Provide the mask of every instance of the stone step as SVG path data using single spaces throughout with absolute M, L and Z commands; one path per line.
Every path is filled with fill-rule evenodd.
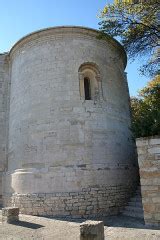
M 128 203 L 128 204 L 122 212 L 122 215 L 138 218 L 143 219 L 144 217 L 143 210 L 142 199 L 141 194 L 141 190 L 140 186 L 139 186 L 136 191 L 134 196 L 132 197 Z
M 141 195 L 141 190 L 135 190 L 137 191 L 134 193 L 139 194 Z
M 132 211 L 124 210 L 122 214 L 123 215 L 137 218 L 143 219 L 144 217 L 143 213 L 134 212 Z
M 126 205 L 125 210 L 130 211 L 132 211 L 136 213 L 142 213 L 143 215 L 143 209 L 141 207 L 127 206 Z
M 141 194 L 141 189 L 137 189 L 136 192 L 137 193 Z
M 141 191 L 141 186 L 138 186 L 136 190 L 137 191 Z
M 141 196 L 138 196 L 137 194 L 137 196 L 130 198 L 130 202 L 142 202 L 142 200 Z
M 140 194 L 136 194 L 133 196 L 141 201 L 142 197 Z
M 134 202 L 130 202 L 129 201 L 128 206 L 133 206 L 143 208 L 142 202 L 138 202 L 132 201 Z
M 135 195 L 141 196 L 141 190 L 139 190 L 135 192 Z
M 134 200 L 130 200 L 128 203 L 128 204 L 131 203 L 131 205 L 142 205 L 142 201 L 140 200 L 138 201 Z
M 1 198 L 0 201 L 0 210 L 3 206 L 3 203 Z

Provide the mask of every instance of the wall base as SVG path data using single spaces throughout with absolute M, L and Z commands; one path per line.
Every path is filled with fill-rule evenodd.
M 69 217 L 83 217 L 85 218 L 93 216 L 103 216 L 114 215 L 118 214 L 121 209 L 125 206 L 129 198 L 136 187 L 136 183 L 132 186 L 113 186 L 109 187 L 101 186 L 94 186 L 82 189 L 82 191 L 78 192 L 54 193 L 17 194 L 11 196 L 4 195 L 4 202 L 5 206 L 12 206 L 20 208 L 20 212 L 24 214 L 44 216 Z

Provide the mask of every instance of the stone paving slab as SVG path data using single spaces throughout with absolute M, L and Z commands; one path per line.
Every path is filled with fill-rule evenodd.
M 20 222 L 13 224 L 8 224 L 0 223 L 0 239 L 3 240 L 52 240 L 80 240 L 80 223 L 84 220 L 73 220 L 75 221 L 67 220 L 61 220 L 42 217 L 31 216 L 27 215 L 20 215 Z M 105 219 L 105 240 L 160 240 L 160 230 L 150 229 L 146 229 L 143 222 L 133 218 L 120 216 L 114 217 L 109 217 Z

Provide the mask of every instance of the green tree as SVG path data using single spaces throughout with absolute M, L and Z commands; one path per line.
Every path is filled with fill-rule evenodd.
M 107 4 L 104 8 L 100 16 L 101 20 L 99 24 L 101 32 L 102 32 L 101 37 L 105 37 L 105 32 L 113 37 L 120 37 L 120 40 L 127 52 L 129 57 L 134 60 L 137 57 L 144 57 L 144 64 L 141 69 L 143 74 L 149 74 L 150 76 L 154 76 L 158 74 L 158 39 L 159 35 L 158 28 L 158 8 L 159 0 L 122 0 L 118 0 L 111 4 Z
M 134 134 L 135 137 L 143 137 L 155 135 L 159 135 L 160 133 L 160 76 L 156 76 L 153 80 L 149 82 L 147 86 L 140 91 L 139 94 L 138 98 L 135 97 L 131 98 L 131 102 L 132 120 L 132 130 Z

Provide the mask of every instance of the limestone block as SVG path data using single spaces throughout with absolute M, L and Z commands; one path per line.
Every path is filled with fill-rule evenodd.
M 148 144 L 148 140 L 147 139 L 139 138 L 140 139 L 136 139 L 136 143 L 137 147 L 141 147 L 149 145 Z
M 160 154 L 160 150 L 159 146 L 153 146 L 149 148 L 148 147 L 148 152 L 151 154 L 156 154 L 154 153 L 159 154 Z
M 159 140 L 156 136 L 156 138 L 151 138 L 149 142 L 150 144 L 151 145 L 156 145 L 160 144 L 160 137 Z
M 104 240 L 104 225 L 102 221 L 93 221 L 89 220 L 81 224 L 80 225 L 80 240 Z
M 19 220 L 19 208 L 13 207 L 5 207 L 7 208 L 2 208 L 2 222 L 11 223 Z
M 153 137 L 155 138 L 151 138 L 139 139 L 136 141 L 138 149 L 138 159 L 140 171 L 141 190 L 142 192 L 142 200 L 144 212 L 144 216 L 145 224 L 147 225 L 160 226 L 160 193 L 159 189 L 160 183 L 160 173 L 159 169 L 160 148 L 159 144 L 160 142 L 160 138 L 158 137 Z
M 160 154 L 155 154 L 155 160 L 160 160 Z

